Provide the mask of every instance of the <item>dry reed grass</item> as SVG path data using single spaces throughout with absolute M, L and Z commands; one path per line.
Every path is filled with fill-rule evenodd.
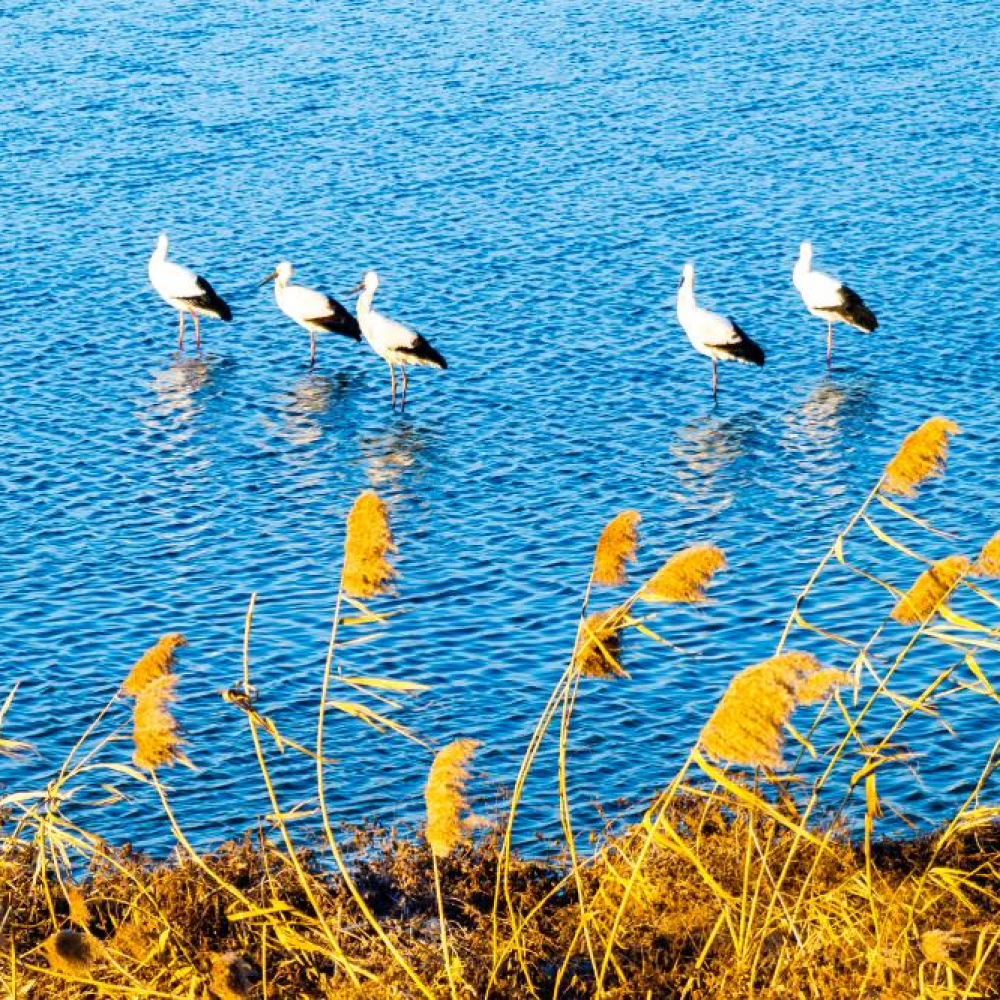
M 179 633 L 169 633 L 160 638 L 156 644 L 145 652 L 133 666 L 122 685 L 122 689 L 126 694 L 136 697 L 151 682 L 170 673 L 173 668 L 177 648 L 187 645 L 185 637 Z
M 170 710 L 170 703 L 176 700 L 175 689 L 177 678 L 171 674 L 166 674 L 148 683 L 137 696 L 133 714 L 133 739 L 135 746 L 133 761 L 140 768 L 155 770 L 161 766 L 188 762 L 181 748 L 183 744 L 178 725 Z
M 973 570 L 977 575 L 994 578 L 1000 578 L 1000 532 L 998 532 L 984 545 L 974 565 Z
M 745 669 L 734 677 L 702 731 L 698 742 L 712 758 L 729 763 L 778 770 L 783 768 L 784 727 L 797 707 L 820 700 L 837 687 L 850 681 L 848 675 L 836 670 L 822 668 L 814 655 L 790 651 Z
M 691 546 L 675 554 L 649 579 L 640 592 L 640 597 L 647 601 L 674 603 L 693 603 L 705 600 L 705 591 L 716 573 L 727 565 L 723 552 L 715 546 L 705 544 Z
M 344 558 L 341 585 L 345 595 L 365 599 L 389 592 L 398 572 L 389 562 L 387 556 L 395 550 L 385 505 L 374 491 L 368 490 L 360 494 L 354 504 L 348 518 L 344 549 Z
M 237 952 L 230 951 L 223 953 L 214 953 L 211 958 L 211 974 L 210 983 L 211 989 L 217 1000 L 243 1000 L 250 995 L 253 984 L 253 967 Z
M 938 561 L 922 572 L 906 594 L 901 598 L 891 613 L 892 619 L 903 624 L 921 624 L 929 620 L 944 603 L 957 584 L 972 568 L 969 558 L 959 555 L 953 555 Z
M 602 678 L 628 677 L 621 663 L 621 633 L 626 621 L 625 607 L 616 607 L 607 611 L 592 613 L 585 619 L 574 657 L 574 668 L 584 676 Z
M 468 764 L 480 743 L 470 739 L 460 739 L 449 744 L 437 753 L 430 769 L 425 789 L 425 798 L 427 813 L 426 838 L 434 855 L 440 858 L 447 857 L 467 836 L 476 820 L 463 814 L 468 813 L 468 805 L 464 797 L 464 789 L 468 776 Z
M 885 468 L 881 488 L 883 492 L 911 498 L 916 495 L 918 487 L 929 478 L 943 473 L 947 458 L 949 437 L 960 432 L 958 425 L 944 417 L 936 416 L 929 419 L 905 438 L 897 453 Z
M 76 978 L 85 977 L 93 967 L 98 957 L 97 949 L 92 939 L 86 934 L 70 929 L 63 929 L 51 935 L 45 940 L 43 945 L 46 956 L 52 968 L 68 976 Z
M 592 573 L 592 584 L 603 586 L 615 586 L 625 584 L 627 580 L 626 566 L 630 562 L 635 562 L 639 537 L 637 530 L 642 517 L 636 510 L 625 510 L 620 513 L 607 524 L 601 534 L 596 548 Z

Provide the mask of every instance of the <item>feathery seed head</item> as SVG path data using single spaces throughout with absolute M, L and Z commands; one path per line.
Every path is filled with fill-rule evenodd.
M 916 496 L 918 486 L 930 477 L 943 474 L 946 462 L 950 435 L 960 433 L 960 428 L 953 422 L 941 416 L 936 416 L 929 419 L 906 437 L 896 455 L 885 468 L 881 489 L 885 493 L 908 497 Z
M 390 588 L 391 581 L 398 575 L 396 569 L 387 561 L 387 554 L 395 550 L 384 503 L 374 491 L 366 490 L 359 495 L 353 506 L 348 519 L 344 548 L 344 562 L 342 576 L 342 588 L 347 595 L 359 598 L 367 598 L 386 593 Z
M 994 578 L 1000 578 L 1000 532 L 998 532 L 984 545 L 973 568 L 977 575 Z
M 723 552 L 715 546 L 703 544 L 691 546 L 677 553 L 665 562 L 641 590 L 640 597 L 647 601 L 675 603 L 693 603 L 705 600 L 705 591 L 716 572 L 727 565 Z
M 699 736 L 699 744 L 713 759 L 752 767 L 766 767 L 776 770 L 784 767 L 782 752 L 784 740 L 783 728 L 798 705 L 817 700 L 848 677 L 837 671 L 825 671 L 811 654 L 790 652 L 772 658 L 745 669 L 734 677 Z M 823 676 L 822 682 L 812 679 Z
M 69 929 L 63 929 L 49 936 L 44 943 L 44 949 L 50 965 L 54 969 L 68 976 L 77 977 L 85 976 L 93 966 L 97 958 L 96 947 L 88 935 Z
M 621 606 L 608 611 L 593 613 L 584 621 L 574 658 L 574 666 L 584 676 L 604 678 L 629 677 L 621 664 L 621 631 L 625 624 L 625 611 Z
M 122 685 L 122 689 L 126 694 L 137 697 L 145 686 L 153 680 L 170 673 L 173 667 L 176 649 L 187 644 L 185 637 L 179 633 L 171 633 L 165 635 L 142 655 L 132 668 Z
M 596 548 L 592 576 L 592 580 L 595 585 L 608 586 L 620 585 L 626 583 L 626 564 L 635 560 L 638 541 L 638 526 L 642 516 L 635 510 L 625 510 L 612 519 L 602 531 Z
M 176 762 L 187 763 L 187 759 L 181 748 L 183 741 L 180 736 L 177 722 L 170 713 L 169 704 L 177 698 L 174 692 L 177 680 L 174 675 L 168 674 L 149 682 L 137 697 L 133 715 L 133 738 L 135 745 L 133 760 L 138 767 L 153 770 L 163 765 L 171 765 Z
M 426 837 L 434 855 L 438 857 L 447 857 L 456 846 L 464 840 L 473 821 L 471 817 L 462 815 L 469 809 L 463 793 L 468 776 L 468 764 L 474 752 L 480 745 L 479 741 L 468 739 L 460 739 L 449 744 L 437 753 L 430 769 L 425 790 L 427 817 Z
M 921 624 L 930 619 L 946 600 L 961 578 L 968 574 L 972 567 L 969 559 L 960 555 L 953 555 L 938 561 L 922 572 L 910 589 L 900 600 L 891 613 L 891 617 L 898 622 L 905 624 Z

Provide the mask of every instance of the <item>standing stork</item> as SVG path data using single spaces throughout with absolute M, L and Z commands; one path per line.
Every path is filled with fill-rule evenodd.
M 310 335 L 310 367 L 315 363 L 316 345 L 316 333 L 321 332 L 336 332 L 357 341 L 361 340 L 361 331 L 357 321 L 342 304 L 325 294 L 303 286 L 289 284 L 293 271 L 292 264 L 284 260 L 260 283 L 261 287 L 271 281 L 275 281 L 275 298 L 278 306 L 284 314 L 307 330 Z
M 359 292 L 356 309 L 357 317 L 362 334 L 375 353 L 389 364 L 391 377 L 391 398 L 393 409 L 395 405 L 395 363 L 400 366 L 402 384 L 401 413 L 405 408 L 407 384 L 406 365 L 412 364 L 429 366 L 441 369 L 448 369 L 444 358 L 422 335 L 375 311 L 372 307 L 373 298 L 379 287 L 379 279 L 375 270 L 368 270 L 352 292 Z
M 694 266 L 688 262 L 683 269 L 677 296 L 677 310 L 678 320 L 696 351 L 711 358 L 713 367 L 712 384 L 713 399 L 717 396 L 718 377 L 717 364 L 719 360 L 740 362 L 763 366 L 765 359 L 764 351 L 733 320 L 699 307 L 696 303 L 694 295 Z
M 793 269 L 793 282 L 810 314 L 827 321 L 827 367 L 831 367 L 833 330 L 833 323 L 839 321 L 867 333 L 873 333 L 878 327 L 878 321 L 875 315 L 865 304 L 858 294 L 835 278 L 825 273 L 812 269 L 813 248 L 811 242 L 801 242 L 800 255 Z
M 232 318 L 231 308 L 216 292 L 209 282 L 183 266 L 166 259 L 169 244 L 166 234 L 161 233 L 148 265 L 149 278 L 154 288 L 166 302 L 179 311 L 178 351 L 183 349 L 185 314 L 190 314 L 194 321 L 196 337 L 196 348 L 200 350 L 200 332 L 199 315 L 218 318 L 227 322 Z

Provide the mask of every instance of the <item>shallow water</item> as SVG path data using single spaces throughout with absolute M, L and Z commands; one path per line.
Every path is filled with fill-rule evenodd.
M 571 769 L 581 829 L 599 823 L 595 803 L 640 802 L 670 777 L 733 672 L 772 651 L 795 592 L 906 432 L 937 411 L 963 424 L 946 481 L 926 491 L 916 508 L 974 549 L 1000 525 L 994 312 L 1000 293 L 995 247 L 998 218 L 997 10 L 985 3 L 766 5 L 754 12 L 732 3 L 567 3 L 342 5 L 90 2 L 9 4 L 0 14 L 3 237 L 0 547 L 0 693 L 21 684 L 3 735 L 32 739 L 39 755 L 0 769 L 8 789 L 38 787 L 115 689 L 138 653 L 165 631 L 184 631 L 181 716 L 198 770 L 170 773 L 179 818 L 199 843 L 238 833 L 266 808 L 241 717 L 217 692 L 239 681 L 243 617 L 251 591 L 259 595 L 251 652 L 262 708 L 291 736 L 308 742 L 334 598 L 346 512 L 359 490 L 373 486 L 388 501 L 400 551 L 400 614 L 369 644 L 344 652 L 344 668 L 431 685 L 399 718 L 435 742 L 468 735 L 484 742 L 472 791 L 486 812 L 512 782 L 522 749 L 569 652 L 595 539 L 606 520 L 625 506 L 644 514 L 640 578 L 685 543 L 715 541 L 730 557 L 706 607 L 661 613 L 655 624 L 684 654 L 631 636 L 625 650 L 631 681 L 585 686 L 577 714 Z M 422 331 L 450 360 L 448 373 L 416 371 L 405 416 L 389 411 L 386 367 L 361 346 L 326 338 L 310 373 L 307 338 L 255 284 L 285 257 L 303 282 L 340 295 L 370 266 L 383 276 L 378 306 Z M 418 822 L 429 754 L 336 717 L 328 734 L 333 810 L 346 820 Z M 881 775 L 880 793 L 919 823 L 934 823 L 968 790 L 997 729 L 987 701 L 951 701 L 952 736 L 926 722 L 912 735 L 945 751 Z M 732 313 L 768 352 L 766 369 L 724 367 L 718 406 L 712 405 L 708 362 L 691 351 L 673 316 L 676 280 L 686 259 L 697 263 L 701 303 Z M 146 284 L 146 260 L 161 229 L 172 235 L 174 257 L 206 274 L 234 308 L 233 324 L 205 322 L 204 355 L 175 355 L 175 317 Z M 789 279 L 800 239 L 814 240 L 818 264 L 855 285 L 883 322 L 872 338 L 838 328 L 834 371 L 823 368 L 823 325 L 806 314 Z M 126 804 L 74 812 L 88 826 L 156 849 L 170 842 L 166 826 L 140 787 Z M 835 581 L 813 608 L 832 627 L 877 620 L 870 589 Z M 554 831 L 550 760 L 530 791 L 524 836 Z M 276 765 L 286 803 L 309 797 L 311 768 L 287 756 Z M 107 759 L 127 759 L 126 742 L 107 748 Z M 929 654 L 913 670 L 941 665 Z

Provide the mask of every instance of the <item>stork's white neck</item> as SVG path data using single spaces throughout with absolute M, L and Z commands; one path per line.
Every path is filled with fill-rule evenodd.
M 159 235 L 156 247 L 152 256 L 154 260 L 162 261 L 165 260 L 168 250 L 168 239 L 165 233 Z
M 363 315 L 367 316 L 371 312 L 374 296 L 378 286 L 366 286 L 359 294 L 356 305 L 356 312 L 359 317 Z

